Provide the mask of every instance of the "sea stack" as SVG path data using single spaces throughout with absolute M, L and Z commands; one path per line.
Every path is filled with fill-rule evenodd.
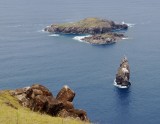
M 127 57 L 125 57 L 121 60 L 120 67 L 118 69 L 116 76 L 115 82 L 114 82 L 117 87 L 122 88 L 127 88 L 132 84 L 129 82 L 130 76 L 130 72 L 129 65 Z

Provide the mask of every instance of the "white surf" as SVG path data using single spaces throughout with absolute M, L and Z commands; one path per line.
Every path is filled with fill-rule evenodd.
M 115 78 L 114 83 L 113 85 L 119 88 L 124 89 L 129 87 L 130 86 L 126 86 L 118 85 Z
M 131 23 L 125 23 L 123 20 L 122 24 L 125 24 L 129 27 L 134 27 L 136 25 Z
M 50 34 L 49 36 L 53 37 L 57 37 L 61 35 L 57 34 Z
M 85 35 L 83 36 L 76 36 L 72 39 L 79 41 L 80 42 L 86 42 L 82 40 L 82 39 L 86 37 L 90 37 L 92 35 Z

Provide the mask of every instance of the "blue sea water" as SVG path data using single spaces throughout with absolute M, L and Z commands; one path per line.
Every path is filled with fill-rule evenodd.
M 76 92 L 76 96 L 74 100 L 75 107 L 86 110 L 89 117 L 92 122 L 98 124 L 160 124 L 160 64 L 160 13 L 160 0 L 106 0 L 71 0 L 67 1 L 61 0 L 36 0 L 32 1 L 20 0 L 1 0 L 0 3 L 0 89 L 13 89 L 31 85 L 34 83 L 39 83 L 47 87 L 56 95 L 63 85 L 67 84 Z M 57 36 L 42 31 L 43 28 L 53 23 L 60 23 L 77 21 L 87 17 L 98 17 L 113 20 L 117 22 L 123 22 L 133 24 L 125 33 L 129 38 L 112 45 L 104 46 L 96 46 L 77 41 L 72 38 L 75 36 Z M 121 59 L 125 55 L 128 57 L 131 71 L 131 87 L 126 90 L 122 90 L 118 89 L 113 86 L 113 81 Z

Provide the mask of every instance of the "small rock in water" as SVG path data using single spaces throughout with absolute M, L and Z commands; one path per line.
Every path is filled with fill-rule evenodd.
M 121 60 L 120 67 L 118 69 L 116 76 L 116 80 L 115 80 L 117 84 L 117 85 L 126 86 L 128 87 L 130 84 L 129 80 L 130 78 L 130 72 L 129 65 L 127 57 L 125 57 Z

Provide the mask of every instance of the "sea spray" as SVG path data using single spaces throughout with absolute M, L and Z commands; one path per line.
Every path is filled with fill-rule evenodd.
M 53 37 L 57 37 L 61 35 L 57 34 L 51 34 L 48 36 Z
M 90 37 L 92 35 L 85 35 L 83 36 L 77 36 L 73 37 L 73 39 L 78 41 L 88 43 L 83 40 L 82 39 L 86 37 Z
M 126 24 L 127 26 L 131 28 L 135 26 L 135 24 L 129 23 L 125 23 L 123 20 L 122 24 Z

